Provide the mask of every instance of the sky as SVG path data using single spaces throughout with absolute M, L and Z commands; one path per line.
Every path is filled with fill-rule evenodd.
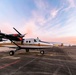
M 34 38 L 38 37 L 42 40 L 50 42 L 61 42 L 71 44 L 76 44 L 76 0 L 0 0 L 0 30 L 5 33 L 16 33 L 13 29 L 14 26 L 17 29 L 23 34 L 27 33 L 27 36 L 26 34 L 25 39 L 28 38 Z

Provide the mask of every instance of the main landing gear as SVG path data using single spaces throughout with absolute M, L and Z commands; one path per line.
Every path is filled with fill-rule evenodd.
M 29 49 L 26 49 L 26 52 L 29 52 Z
M 41 54 L 43 55 L 44 54 L 44 50 L 41 50 L 40 53 Z
M 9 55 L 12 56 L 14 55 L 16 51 L 19 51 L 17 50 L 13 51 L 13 50 L 9 52 Z M 29 52 L 29 49 L 26 49 L 26 52 Z

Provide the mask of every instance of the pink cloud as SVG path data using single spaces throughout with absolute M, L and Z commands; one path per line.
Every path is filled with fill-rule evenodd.
M 25 23 L 23 27 L 22 26 L 21 30 L 23 34 L 27 33 L 28 34 L 24 37 L 26 38 L 31 37 L 35 37 L 36 30 L 37 26 L 36 27 L 35 22 L 32 18 L 31 20 L 25 21 Z
M 7 22 L 0 22 L 0 29 L 3 33 L 7 33 L 10 34 L 8 33 L 13 33 L 13 28 L 11 24 Z
M 76 7 L 74 0 L 67 0 L 69 3 L 69 7 Z
M 45 40 L 49 42 L 59 42 L 71 44 L 76 44 L 76 36 L 70 36 L 66 37 L 53 37 L 55 38 L 51 37 L 42 37 L 41 39 Z

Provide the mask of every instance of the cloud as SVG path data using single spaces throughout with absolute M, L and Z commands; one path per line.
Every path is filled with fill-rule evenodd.
M 40 1 L 35 1 L 35 2 L 37 9 L 33 10 L 32 13 L 32 17 L 27 21 L 25 21 L 24 28 L 23 28 L 26 33 L 29 33 L 25 36 L 28 37 L 38 37 L 43 40 L 50 41 L 62 42 L 67 43 L 76 43 L 75 41 L 76 41 L 74 37 L 76 37 L 75 33 L 76 31 L 75 27 L 76 29 L 75 23 L 76 25 L 75 18 L 76 18 L 75 15 L 75 11 L 69 12 L 63 11 L 67 9 L 67 10 L 73 7 L 75 7 L 75 4 L 73 0 L 69 0 L 71 1 L 67 0 L 67 1 L 69 4 L 70 5 L 66 7 L 64 6 L 63 5 L 57 8 L 51 8 L 50 10 L 50 6 L 52 5 L 50 5 L 44 1 L 43 3 L 43 0 L 38 0 Z
M 43 15 L 38 11 L 32 11 L 32 19 L 34 19 L 34 21 L 40 25 L 44 25 L 45 22 L 46 24 L 46 20 L 44 15 Z
M 50 12 L 52 13 L 51 14 L 53 18 L 57 15 L 58 11 L 59 10 L 54 10 Z
M 0 22 L 0 28 L 3 32 L 8 33 L 14 33 L 12 32 L 17 33 L 13 30 L 12 26 L 13 28 L 13 25 L 17 27 L 21 27 L 20 28 L 16 28 L 23 34 L 27 33 L 28 34 L 24 37 L 27 38 L 34 38 L 38 37 L 42 40 L 48 41 L 51 42 L 51 41 L 54 42 L 52 41 L 56 42 L 75 43 L 75 41 L 76 41 L 74 37 L 76 37 L 75 33 L 76 31 L 75 27 L 76 28 L 75 24 L 76 24 L 75 18 L 76 20 L 75 14 L 76 12 L 74 11 L 67 12 L 64 10 L 69 10 L 70 8 L 74 8 L 75 6 L 74 0 L 68 0 L 66 1 L 68 2 L 64 1 L 63 2 L 66 2 L 63 6 L 63 3 L 61 3 L 62 1 L 61 1 L 60 2 L 61 5 L 62 6 L 55 6 L 53 7 L 49 2 L 52 2 L 50 1 L 48 2 L 47 0 L 34 0 L 35 5 L 35 9 L 31 10 L 30 9 L 31 16 L 28 17 L 28 19 L 24 17 L 25 18 L 20 17 L 19 13 L 18 16 L 17 14 L 16 16 L 17 12 L 15 13 L 14 10 L 11 9 L 11 11 L 13 11 L 12 15 L 14 12 L 15 14 L 15 18 L 13 17 L 12 16 L 12 21 L 10 22 L 6 21 Z M 24 19 L 24 21 L 21 20 Z M 20 23 L 21 25 L 21 26 L 19 25 Z M 66 6 L 64 5 L 66 4 Z M 9 15 L 11 15 L 10 13 Z M 20 19 L 17 19 L 18 18 Z
M 29 37 L 38 37 L 43 40 L 50 41 L 62 42 L 67 43 L 75 43 L 75 39 L 73 36 L 75 35 L 76 37 L 75 32 L 76 32 L 75 27 L 76 27 L 75 24 L 76 24 L 74 15 L 75 13 L 76 12 L 67 13 L 69 14 L 64 16 L 63 13 L 67 14 L 65 13 L 66 12 L 62 10 L 67 9 L 62 6 L 58 8 L 53 8 L 52 11 L 49 7 L 48 9 L 49 3 L 46 7 L 45 4 L 46 4 L 45 0 L 44 2 L 41 0 L 40 1 L 40 2 L 35 1 L 37 8 L 38 9 L 33 10 L 32 13 L 32 17 L 28 20 L 26 21 L 25 19 L 25 23 L 23 27 L 22 26 L 22 30 L 26 33 L 29 33 L 25 36 L 28 38 Z M 72 3 L 70 7 L 73 7 L 74 4 Z M 66 19 L 66 22 L 64 22 L 64 19 Z M 62 16 L 62 21 L 61 19 Z M 72 39 L 74 38 L 74 40 Z
M 67 0 L 69 3 L 69 8 L 74 7 L 76 7 L 75 2 L 74 0 Z
M 63 37 L 55 37 L 57 38 L 53 37 L 49 37 L 47 36 L 41 39 L 45 40 L 43 41 L 54 42 L 60 42 L 66 44 L 76 44 L 76 36 L 72 36 L 66 37 L 67 36 Z
M 48 1 L 44 0 L 37 0 L 39 1 L 35 0 L 34 1 L 34 2 L 38 10 L 44 10 L 44 11 L 48 9 L 49 6 Z
M 67 0 L 68 3 L 67 4 L 68 6 L 63 10 L 67 11 L 72 8 L 76 8 L 75 0 Z
M 12 25 L 8 22 L 0 22 L 0 29 L 2 32 L 8 34 L 6 33 L 10 34 L 8 33 L 13 33 L 13 29 Z
M 28 38 L 31 37 L 36 37 L 36 35 L 35 35 L 37 27 L 35 23 L 34 19 L 32 19 L 28 20 L 26 22 L 26 19 L 24 25 L 21 29 L 21 31 L 24 35 L 26 33 L 28 34 L 24 37 Z
M 63 6 L 60 6 L 62 7 L 52 9 L 50 14 L 52 15 L 52 18 L 55 18 L 58 14 L 63 8 Z

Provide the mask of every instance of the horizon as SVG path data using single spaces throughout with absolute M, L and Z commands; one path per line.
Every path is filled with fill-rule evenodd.
M 50 42 L 59 42 L 71 44 L 75 44 L 76 46 L 76 20 L 75 22 L 76 18 L 76 1 L 74 0 L 6 0 L 8 1 L 4 0 L 0 0 L 0 28 L 1 32 L 10 34 L 15 33 L 17 33 L 13 30 L 13 26 L 14 27 L 20 32 L 23 34 L 27 33 L 27 35 L 25 35 L 25 39 L 28 38 L 35 38 L 39 37 L 42 40 Z

